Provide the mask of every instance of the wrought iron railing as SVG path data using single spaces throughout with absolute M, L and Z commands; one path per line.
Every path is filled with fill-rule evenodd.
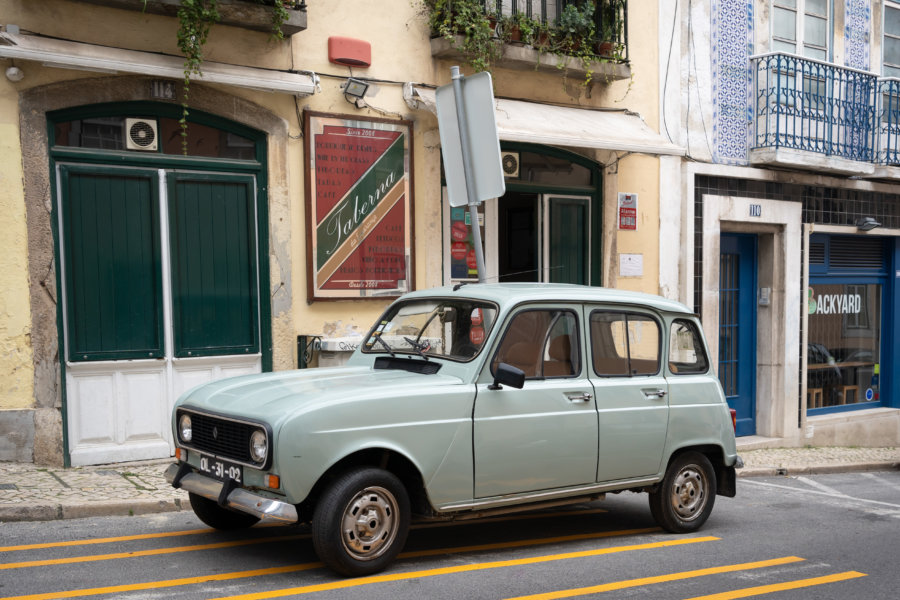
M 876 96 L 878 81 L 874 74 L 788 54 L 776 53 L 750 57 L 754 76 L 753 114 L 755 119 L 751 148 L 789 148 L 867 162 L 875 161 L 876 134 Z
M 552 29 L 559 23 L 567 6 L 583 7 L 586 2 L 593 5 L 593 19 L 594 37 L 588 41 L 596 46 L 599 56 L 623 61 L 627 61 L 627 0 L 475 0 L 483 6 L 486 14 L 499 19 L 519 16 L 534 20 Z

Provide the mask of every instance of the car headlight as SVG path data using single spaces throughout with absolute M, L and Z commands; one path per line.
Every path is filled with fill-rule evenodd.
M 180 440 L 184 442 L 190 442 L 192 439 L 192 426 L 191 417 L 186 414 L 182 414 L 178 421 L 178 432 Z
M 250 453 L 251 459 L 255 462 L 263 463 L 266 460 L 268 448 L 268 440 L 265 432 L 261 430 L 254 430 L 250 437 Z

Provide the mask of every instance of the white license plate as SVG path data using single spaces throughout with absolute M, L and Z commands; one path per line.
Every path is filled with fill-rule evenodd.
M 227 480 L 234 480 L 237 484 L 242 484 L 242 466 L 213 457 L 201 456 L 199 467 L 200 471 L 216 479 L 224 481 Z

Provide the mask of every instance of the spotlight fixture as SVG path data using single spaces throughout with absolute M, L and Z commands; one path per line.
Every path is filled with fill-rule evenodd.
M 11 66 L 6 69 L 5 74 L 8 80 L 12 82 L 17 82 L 21 81 L 24 77 L 24 72 L 19 67 L 15 66 Z
M 362 99 L 365 95 L 369 87 L 369 83 L 350 77 L 347 80 L 344 87 L 344 93 L 356 99 Z
M 855 224 L 858 229 L 862 231 L 869 231 L 876 228 L 882 225 L 875 218 L 871 217 L 862 217 L 857 220 Z

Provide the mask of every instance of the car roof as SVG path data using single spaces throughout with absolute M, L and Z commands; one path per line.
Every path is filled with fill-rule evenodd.
M 494 302 L 502 306 L 509 306 L 528 301 L 547 302 L 581 302 L 627 304 L 644 307 L 650 307 L 660 311 L 692 315 L 694 313 L 683 304 L 660 296 L 643 293 L 609 288 L 571 284 L 539 283 L 473 283 L 420 290 L 404 295 L 402 299 L 408 299 L 432 297 L 461 297 Z

